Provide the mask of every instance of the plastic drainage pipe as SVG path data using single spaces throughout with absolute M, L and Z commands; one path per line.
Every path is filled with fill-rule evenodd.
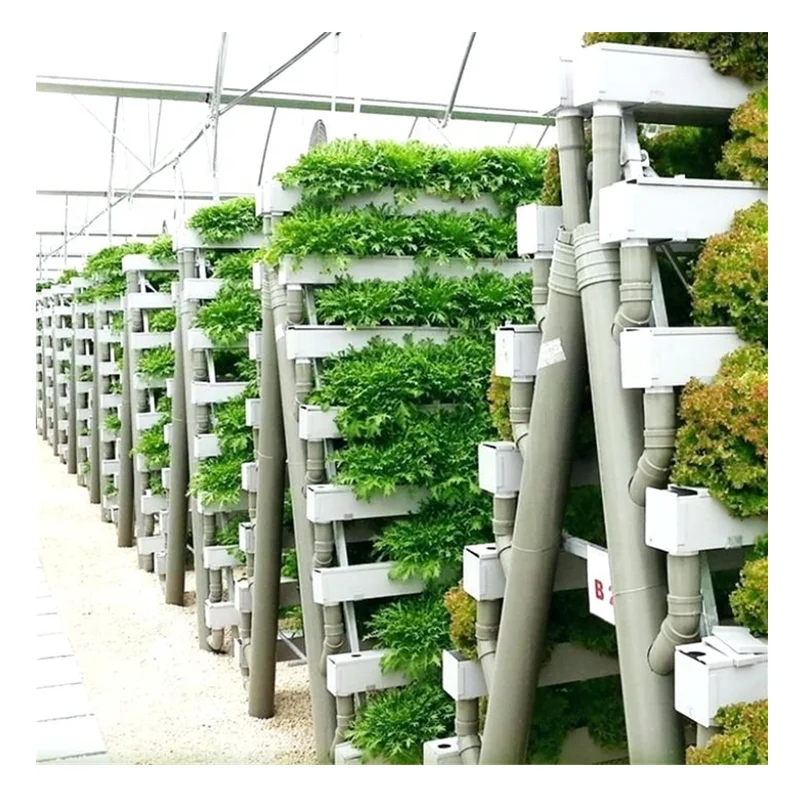
M 180 344 L 182 348 L 182 359 L 184 367 L 184 407 L 186 424 L 187 458 L 190 474 L 196 467 L 196 460 L 191 449 L 188 448 L 189 433 L 195 429 L 195 408 L 191 402 L 191 383 L 196 371 L 199 378 L 206 376 L 205 364 L 201 353 L 199 361 L 195 360 L 187 345 L 187 331 L 191 326 L 196 314 L 197 301 L 187 301 L 183 295 L 184 280 L 194 277 L 196 250 L 178 250 L 178 261 L 180 272 L 179 312 L 175 327 L 180 326 Z M 192 544 L 196 590 L 195 606 L 198 635 L 198 644 L 201 650 L 211 651 L 208 639 L 211 631 L 205 624 L 205 602 L 209 594 L 208 572 L 205 568 L 203 555 L 204 539 L 204 517 L 198 511 L 196 498 L 190 502 L 192 534 Z
M 613 332 L 615 340 L 619 343 L 619 334 L 625 327 L 642 327 L 648 325 L 649 321 L 653 295 L 651 254 L 648 240 L 625 240 L 620 245 L 620 283 L 619 292 L 620 304 L 614 319 Z
M 101 457 L 101 427 L 100 398 L 102 382 L 100 375 L 100 347 L 99 340 L 100 314 L 97 302 L 92 316 L 93 326 L 93 374 L 92 397 L 90 466 L 89 479 L 90 504 L 99 504 L 101 499 L 100 461 Z
M 482 669 L 488 693 L 491 694 L 493 684 L 498 634 L 501 612 L 501 600 L 478 600 L 477 604 L 476 621 L 476 638 L 478 659 Z
M 469 699 L 467 700 L 456 700 L 455 730 L 462 764 L 467 765 L 478 765 L 481 748 L 479 733 L 479 699 Z
M 269 718 L 275 714 L 275 689 L 276 657 L 280 604 L 280 586 L 284 484 L 286 465 L 286 451 L 274 323 L 266 265 L 261 263 L 262 316 L 260 378 L 260 422 L 257 451 L 258 489 L 256 502 L 255 551 L 254 576 L 251 591 L 252 600 L 251 641 L 249 650 L 249 715 L 260 718 Z
M 296 408 L 296 392 L 294 368 L 286 353 L 285 328 L 289 322 L 299 322 L 302 318 L 302 305 L 293 297 L 291 318 L 290 318 L 286 290 L 279 286 L 271 274 L 266 274 L 270 287 L 281 394 L 281 398 L 293 512 L 293 522 L 299 570 L 298 580 L 302 610 L 306 650 L 309 667 L 309 678 L 317 760 L 321 763 L 330 763 L 330 747 L 335 735 L 335 704 L 333 696 L 327 691 L 325 680 L 317 667 L 322 652 L 323 630 L 323 616 L 321 607 L 314 602 L 312 588 L 312 564 L 314 545 L 311 525 L 306 516 L 304 481 L 306 460 L 302 441 L 299 436 Z
M 75 333 L 78 320 L 78 316 L 74 309 L 74 300 L 73 302 L 72 325 L 72 339 L 70 369 L 70 377 L 68 389 L 69 395 L 68 429 L 67 440 L 67 474 L 77 474 L 77 469 L 77 391 L 76 382 L 78 378 L 76 361 L 77 349 L 77 341 Z
M 548 284 L 552 258 L 538 255 L 534 257 L 532 267 L 533 284 L 532 293 L 532 304 L 534 312 L 534 319 L 540 330 L 543 330 L 543 324 L 547 313 L 548 291 Z
M 517 509 L 517 496 L 506 497 L 494 495 L 493 504 L 492 528 L 495 545 L 503 572 L 507 574 L 511 564 L 512 543 L 514 528 L 514 522 Z
M 699 553 L 677 555 L 667 554 L 667 578 L 669 590 L 667 597 L 667 615 L 648 653 L 648 662 L 652 671 L 664 677 L 674 672 L 675 648 L 680 645 L 690 644 L 698 639 L 702 607 L 701 584 L 701 570 Z
M 548 614 L 560 545 L 564 509 L 571 472 L 571 450 L 586 373 L 585 349 L 580 300 L 575 280 L 570 233 L 561 228 L 556 242 L 550 272 L 548 309 L 532 402 L 528 440 L 515 519 L 510 565 L 506 571 L 506 588 L 480 760 L 481 764 L 524 764 Z M 582 117 L 576 112 L 561 113 L 557 118 L 557 126 L 565 224 L 574 225 L 587 217 Z
M 117 542 L 119 547 L 131 547 L 134 543 L 135 512 L 134 505 L 134 467 L 131 455 L 131 450 L 133 445 L 131 420 L 133 416 L 131 384 L 129 327 L 133 325 L 132 319 L 126 312 L 122 335 L 123 357 L 128 364 L 121 369 L 122 403 L 120 410 L 121 424 L 119 446 L 119 471 L 118 494 L 119 510 L 117 532 Z M 136 292 L 136 272 L 129 272 L 126 277 L 127 285 L 127 292 Z M 141 567 L 141 556 L 139 562 Z
M 173 335 L 174 367 L 171 406 L 171 423 L 168 497 L 169 501 L 168 526 L 166 545 L 166 570 L 165 603 L 184 606 L 186 555 L 188 464 L 188 443 L 187 438 L 183 340 L 180 323 L 177 321 Z M 179 265 L 178 287 L 181 275 L 191 270 L 191 251 L 182 250 L 176 254 Z M 181 295 L 178 291 L 176 311 L 180 309 Z
M 529 432 L 530 415 L 534 389 L 534 384 L 532 380 L 526 381 L 512 379 L 510 387 L 509 410 L 509 418 L 512 430 L 512 434 L 515 445 L 523 458 L 525 457 Z
M 663 488 L 668 484 L 669 468 L 674 453 L 676 429 L 676 402 L 672 387 L 647 389 L 644 394 L 644 447 L 629 485 L 629 495 L 633 502 L 642 508 L 645 504 L 646 488 Z
M 600 189 L 620 179 L 621 108 L 613 103 L 596 103 L 593 112 L 593 224 L 577 227 L 574 239 L 578 286 L 581 296 L 593 405 L 602 493 L 615 607 L 615 619 L 630 761 L 634 764 L 675 764 L 683 762 L 681 732 L 674 706 L 673 681 L 651 671 L 646 656 L 666 612 L 663 557 L 644 542 L 644 510 L 632 501 L 627 488 L 643 446 L 642 405 L 638 391 L 622 389 L 619 347 L 613 336 L 613 322 L 619 307 L 620 266 L 618 246 L 599 243 L 596 219 Z

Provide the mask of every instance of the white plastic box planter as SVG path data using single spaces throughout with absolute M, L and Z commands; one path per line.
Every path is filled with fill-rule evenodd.
M 168 490 L 170 479 L 170 468 L 161 468 L 161 475 L 162 485 Z
M 135 470 L 140 473 L 144 473 L 149 471 L 148 463 L 146 457 L 140 453 L 136 453 L 134 461 Z
M 380 280 L 386 282 L 397 282 L 411 276 L 419 269 L 413 257 L 392 256 L 358 259 L 353 259 L 344 270 L 335 268 L 322 258 L 313 256 L 304 258 L 300 264 L 296 264 L 293 256 L 285 256 L 281 259 L 278 275 L 278 283 L 283 286 L 288 285 L 333 285 L 339 275 L 345 274 L 354 281 Z M 480 260 L 474 265 L 459 260 L 455 260 L 443 265 L 431 264 L 426 267 L 431 274 L 452 278 L 464 278 L 483 270 L 491 270 L 507 277 L 523 272 L 530 272 L 531 263 L 520 259 L 511 259 L 497 263 L 490 260 Z
M 93 388 L 93 383 L 90 381 L 76 381 L 76 394 L 87 394 L 92 392 Z
M 633 328 L 622 330 L 620 337 L 620 350 L 622 386 L 626 389 L 646 389 L 683 386 L 693 377 L 708 383 L 718 371 L 721 358 L 744 345 L 733 327 L 656 328 Z
M 234 605 L 239 613 L 252 613 L 252 593 L 250 579 L 243 578 L 235 582 L 234 589 Z
M 359 349 L 366 347 L 370 340 L 376 338 L 402 345 L 406 336 L 410 336 L 412 341 L 419 342 L 430 339 L 436 343 L 444 343 L 452 333 L 450 329 L 438 328 L 387 326 L 349 330 L 345 326 L 325 325 L 289 326 L 285 328 L 287 358 L 291 360 L 326 358 L 343 352 L 350 348 Z
M 387 651 L 383 650 L 374 650 L 358 653 L 350 653 L 328 656 L 327 660 L 326 681 L 328 692 L 336 697 L 346 697 L 357 693 L 395 688 L 406 685 L 408 681 L 401 671 L 382 673 L 380 665 L 381 660 Z
M 100 407 L 105 410 L 116 409 L 120 408 L 122 405 L 122 394 L 104 394 L 100 396 Z
M 363 765 L 363 753 L 349 742 L 344 742 L 334 747 L 334 765 Z
M 213 300 L 217 295 L 222 284 L 222 279 L 204 278 L 188 278 L 183 281 L 181 292 L 183 299 L 192 301 L 209 300 Z
M 105 459 L 101 461 L 101 475 L 108 476 L 115 475 L 119 475 L 120 461 L 116 459 Z
M 757 201 L 767 202 L 769 192 L 750 182 L 676 178 L 643 178 L 630 182 L 618 182 L 600 190 L 600 201 L 599 233 L 601 242 L 619 242 L 630 239 L 669 241 L 700 241 L 730 229 L 736 211 L 748 208 Z
M 314 602 L 323 605 L 420 593 L 424 587 L 424 583 L 418 579 L 411 579 L 402 581 L 392 580 L 388 575 L 395 566 L 395 562 L 378 562 L 358 565 L 313 569 L 312 574 L 312 589 Z
M 549 255 L 553 253 L 555 237 L 562 222 L 562 208 L 558 206 L 547 206 L 535 204 L 527 204 L 516 208 L 517 235 L 517 252 L 522 255 Z
M 638 121 L 671 124 L 726 124 L 732 111 L 746 100 L 749 89 L 739 78 L 722 76 L 713 69 L 706 54 L 686 50 L 601 43 L 580 49 L 574 56 L 572 64 L 572 93 L 574 106 L 589 114 L 596 102 L 614 102 L 633 110 Z
M 246 425 L 255 428 L 260 428 L 260 399 L 256 398 L 257 399 L 245 399 L 245 415 Z
M 204 330 L 197 328 L 190 328 L 186 334 L 186 341 L 188 350 L 192 351 L 205 350 L 210 350 L 214 349 L 213 343 Z
M 206 627 L 212 630 L 218 630 L 234 626 L 240 624 L 240 614 L 236 609 L 233 602 L 228 601 L 213 603 L 209 600 L 205 600 L 204 619 Z
M 100 433 L 100 440 L 105 443 L 112 442 L 116 442 L 119 437 L 119 432 L 102 427 Z
M 301 405 L 298 409 L 298 422 L 299 438 L 303 440 L 316 441 L 327 439 L 341 438 L 341 434 L 336 423 L 336 418 L 343 409 L 339 407 L 324 409 L 318 406 Z
M 208 569 L 219 569 L 232 568 L 239 565 L 237 558 L 229 553 L 229 546 L 217 545 L 212 546 L 205 546 L 203 549 L 203 560 L 204 566 Z
M 112 361 L 105 361 L 100 363 L 99 368 L 99 373 L 102 377 L 119 375 L 121 371 L 119 365 Z M 92 357 L 89 357 L 88 366 L 92 366 Z
M 171 439 L 172 423 L 166 423 L 163 428 L 163 436 L 165 444 L 171 444 Z
M 479 662 L 466 659 L 458 651 L 447 651 L 442 652 L 442 685 L 445 692 L 456 700 L 465 700 L 476 699 L 484 696 L 488 693 L 483 672 Z
M 146 430 L 157 424 L 162 415 L 160 412 L 140 412 L 134 414 L 135 431 L 140 432 Z
M 241 511 L 246 511 L 248 508 L 248 495 L 242 491 L 237 502 L 230 504 L 221 504 L 217 503 L 211 504 L 206 504 L 198 499 L 196 505 L 199 514 L 207 515 L 221 513 L 231 513 Z
M 137 537 L 137 548 L 138 554 L 144 556 L 153 555 L 163 551 L 166 545 L 165 538 L 163 535 L 153 535 Z
M 241 486 L 244 492 L 258 492 L 258 471 L 256 462 L 246 462 L 241 465 Z
M 160 389 L 166 387 L 166 379 L 144 376 L 138 373 L 133 376 L 133 389 L 136 391 L 142 391 L 150 389 Z
M 82 449 L 87 449 L 91 448 L 91 435 L 85 436 L 78 436 L 78 447 Z
M 92 408 L 78 408 L 77 411 L 77 417 L 78 421 L 90 421 L 92 417 Z
M 141 272 L 158 271 L 177 271 L 177 267 L 175 263 L 164 263 L 153 260 L 143 254 L 132 254 L 123 256 L 122 263 L 123 272 L 137 271 Z
M 221 452 L 217 434 L 209 433 L 211 434 L 198 434 L 193 439 L 193 454 L 195 459 L 205 459 L 219 456 Z
M 172 346 L 172 331 L 165 332 L 138 332 L 129 334 L 129 341 L 131 349 L 137 351 L 162 347 L 168 347 Z
M 234 398 L 244 392 L 248 384 L 245 382 L 232 382 L 214 383 L 194 381 L 191 383 L 190 400 L 193 405 L 206 405 L 225 402 Z
M 128 309 L 139 309 L 144 310 L 167 309 L 172 308 L 172 298 L 171 294 L 159 292 L 138 292 L 126 295 L 126 304 Z
M 461 760 L 458 741 L 458 737 L 449 737 L 449 738 L 433 740 L 423 744 L 423 765 L 461 765 Z
M 520 452 L 512 442 L 502 441 L 498 442 L 485 442 L 478 445 L 479 484 L 481 489 L 499 497 L 513 497 L 519 492 L 522 468 L 522 458 Z
M 98 342 L 102 344 L 116 344 L 121 343 L 121 334 L 112 332 L 111 327 L 98 328 L 97 335 Z
M 755 638 L 744 628 L 716 626 L 710 636 L 703 637 L 702 643 L 677 646 L 675 656 L 675 709 L 702 726 L 709 727 L 714 726 L 714 718 L 722 707 L 736 703 L 751 702 L 766 699 L 768 695 L 768 646 L 766 641 Z
M 263 248 L 265 240 L 263 233 L 247 234 L 239 239 L 219 244 L 203 243 L 197 231 L 184 226 L 178 226 L 173 233 L 173 247 L 176 252 L 183 249 L 252 249 L 257 250 Z
M 511 378 L 515 380 L 528 382 L 533 381 L 536 374 L 540 353 L 542 333 L 536 325 L 509 325 L 498 328 L 495 333 L 495 372 L 497 376 Z
M 255 523 L 245 522 L 239 524 L 239 549 L 247 554 L 251 554 L 255 553 Z
M 162 551 L 154 554 L 154 572 L 160 577 L 166 576 L 166 553 Z
M 369 500 L 359 500 L 350 487 L 327 484 L 307 486 L 306 515 L 308 520 L 315 523 L 324 523 L 357 519 L 371 519 L 385 517 L 403 516 L 415 512 L 428 494 L 423 490 L 407 487 L 403 487 L 389 497 L 377 496 Z
M 754 544 L 757 538 L 767 532 L 767 519 L 762 517 L 739 519 L 730 516 L 723 504 L 712 497 L 707 489 L 671 485 L 666 489 L 646 488 L 646 500 L 645 539 L 648 546 L 676 555 L 719 549 L 737 548 Z
M 140 504 L 141 513 L 145 515 L 151 515 L 160 513 L 168 510 L 169 504 L 165 495 L 161 494 L 145 494 L 140 497 Z

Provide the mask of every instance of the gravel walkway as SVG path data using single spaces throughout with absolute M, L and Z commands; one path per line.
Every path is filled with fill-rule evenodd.
M 257 720 L 247 715 L 247 696 L 232 658 L 200 651 L 197 645 L 194 606 L 178 607 L 166 605 L 155 575 L 138 569 L 135 549 L 117 549 L 115 526 L 100 521 L 100 507 L 88 504 L 88 490 L 81 488 L 38 436 L 36 447 L 41 486 L 46 488 L 38 500 L 36 530 L 38 554 L 83 677 L 87 694 L 114 764 L 313 764 L 313 736 L 306 667 L 278 664 L 276 693 L 277 716 L 270 720 Z M 187 590 L 192 588 L 191 573 L 187 575 Z

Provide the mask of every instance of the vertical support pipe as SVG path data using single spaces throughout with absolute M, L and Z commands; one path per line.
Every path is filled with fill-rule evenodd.
M 455 727 L 462 764 L 467 765 L 478 765 L 481 745 L 478 733 L 479 729 L 479 699 L 469 699 L 467 700 L 456 700 L 456 710 Z
M 196 460 L 192 452 L 188 447 L 189 431 L 194 430 L 195 410 L 191 403 L 191 385 L 194 375 L 194 366 L 192 355 L 187 346 L 187 332 L 193 322 L 196 311 L 196 302 L 186 300 L 183 295 L 185 280 L 194 277 L 196 250 L 178 250 L 178 259 L 180 277 L 179 312 L 176 323 L 180 328 L 180 340 L 184 370 L 184 406 L 186 426 L 187 455 L 190 475 L 196 467 Z M 204 537 L 204 516 L 198 512 L 196 498 L 190 501 L 196 596 L 196 618 L 198 634 L 198 644 L 201 650 L 211 651 L 208 639 L 211 632 L 205 623 L 205 602 L 209 595 L 209 580 L 203 557 Z M 175 424 L 171 435 L 176 436 Z
M 286 452 L 274 320 L 271 303 L 268 267 L 260 263 L 262 306 L 260 400 L 260 425 L 258 433 L 258 485 L 255 533 L 255 568 L 252 589 L 252 623 L 250 657 L 249 715 L 260 718 L 268 718 L 274 715 L 276 653 L 280 604 L 280 583 L 282 544 L 282 527 Z
M 90 504 L 99 504 L 101 500 L 101 477 L 100 472 L 101 450 L 101 433 L 102 417 L 100 409 L 101 380 L 100 373 L 100 345 L 99 341 L 100 313 L 100 304 L 96 302 L 92 316 L 93 332 L 93 369 L 92 399 L 91 403 L 92 409 L 90 468 L 89 476 Z
M 664 556 L 646 545 L 644 539 L 644 509 L 633 502 L 627 489 L 643 447 L 643 422 L 641 392 L 622 389 L 619 347 L 613 337 L 613 323 L 620 304 L 619 247 L 598 243 L 599 190 L 620 179 L 621 110 L 617 104 L 598 103 L 593 110 L 593 181 L 592 222 L 575 230 L 575 249 L 578 280 L 584 319 L 603 502 L 615 606 L 615 619 L 630 761 L 634 764 L 675 764 L 683 762 L 682 734 L 674 707 L 673 680 L 652 672 L 646 657 L 666 612 Z
M 179 268 L 177 294 L 173 293 L 176 315 L 176 324 L 173 334 L 174 366 L 171 407 L 170 465 L 168 494 L 169 500 L 168 528 L 166 546 L 166 570 L 165 603 L 184 606 L 186 552 L 188 467 L 188 448 L 186 428 L 186 408 L 183 341 L 180 320 L 181 297 L 180 279 L 184 272 L 183 260 L 191 257 L 191 251 L 182 250 L 177 253 Z
M 134 293 L 138 288 L 137 273 L 132 271 L 126 274 L 126 294 L 122 299 L 122 310 L 124 322 L 122 332 L 122 358 L 124 362 L 121 366 L 120 375 L 122 387 L 122 405 L 120 409 L 121 429 L 120 427 L 118 497 L 119 505 L 117 535 L 117 543 L 119 547 L 133 547 L 136 534 L 141 535 L 141 531 L 135 531 L 135 503 L 139 501 L 135 493 L 134 476 L 134 465 L 131 451 L 133 446 L 132 435 L 132 421 L 135 410 L 132 403 L 132 389 L 131 382 L 132 376 L 130 339 L 133 323 L 133 316 L 127 307 L 127 294 Z
M 271 299 L 280 379 L 282 406 L 292 501 L 296 550 L 299 564 L 299 582 L 308 667 L 317 759 L 321 763 L 330 763 L 330 747 L 335 735 L 335 702 L 318 667 L 322 651 L 323 633 L 323 620 L 322 607 L 313 601 L 311 573 L 314 545 L 311 523 L 307 520 L 304 490 L 305 465 L 306 460 L 302 441 L 299 437 L 295 406 L 295 380 L 293 364 L 287 359 L 285 329 L 289 320 L 286 291 L 270 275 Z
M 60 374 L 60 365 L 59 354 L 61 346 L 61 341 L 58 337 L 58 330 L 60 326 L 60 321 L 58 305 L 58 297 L 54 296 L 52 302 L 51 331 L 52 329 L 51 346 L 53 355 L 52 362 L 53 381 L 52 390 L 53 418 L 53 438 L 52 442 L 53 454 L 58 458 L 59 454 L 60 434 L 59 420 L 60 416 L 60 405 L 59 401 L 60 387 L 58 379 Z
M 78 376 L 76 361 L 77 348 L 76 329 L 78 321 L 78 315 L 75 310 L 74 292 L 71 300 L 72 306 L 72 336 L 71 349 L 70 372 L 68 387 L 69 399 L 67 444 L 67 473 L 73 475 L 77 474 L 77 434 L 78 430 L 77 419 L 77 390 L 76 383 Z
M 550 270 L 548 309 L 533 395 L 528 436 L 514 526 L 510 564 L 506 574 L 506 588 L 498 638 L 493 680 L 480 758 L 480 764 L 515 764 L 524 763 L 547 621 L 561 539 L 563 515 L 571 472 L 571 451 L 586 374 L 586 357 L 580 299 L 577 289 L 570 231 L 562 229 L 559 233 Z M 587 218 L 583 124 L 578 113 L 560 113 L 557 120 L 565 224 L 574 226 Z
M 41 394 L 40 401 L 42 417 L 42 427 L 41 434 L 44 441 L 47 441 L 48 428 L 47 411 L 47 378 L 46 355 L 46 337 L 45 332 L 46 328 L 45 324 L 46 316 L 46 302 L 43 296 L 40 300 L 40 344 L 39 344 L 41 363 Z

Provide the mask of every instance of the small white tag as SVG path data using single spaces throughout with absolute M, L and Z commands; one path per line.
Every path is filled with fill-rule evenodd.
M 537 366 L 537 372 L 544 368 L 567 360 L 561 344 L 560 337 L 541 344 Z

